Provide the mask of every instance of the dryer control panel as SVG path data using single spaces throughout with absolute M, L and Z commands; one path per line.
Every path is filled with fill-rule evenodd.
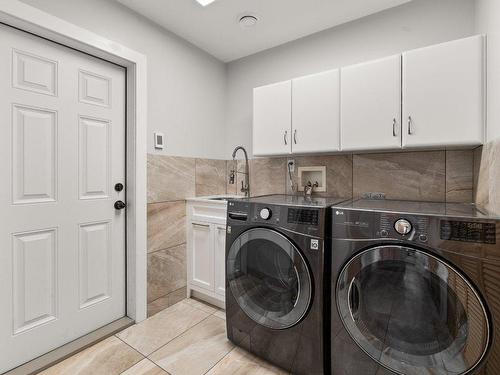
M 407 241 L 434 246 L 445 241 L 453 241 L 492 245 L 496 244 L 500 229 L 499 222 L 486 219 L 474 219 L 443 217 L 432 215 L 409 214 L 388 212 L 379 212 L 343 209 L 334 209 L 332 220 L 332 234 L 333 238 L 374 240 L 381 239 Z
M 404 215 L 393 213 L 381 213 L 377 232 L 374 234 L 378 237 L 387 238 L 398 238 L 410 240 L 413 240 L 424 243 L 428 241 L 428 230 L 429 222 L 428 218 L 420 216 Z
M 449 220 L 440 220 L 440 238 L 443 240 L 449 240 L 465 242 L 469 242 L 491 244 L 496 244 L 496 228 L 495 223 L 481 222 L 474 221 L 474 222 L 469 221 Z

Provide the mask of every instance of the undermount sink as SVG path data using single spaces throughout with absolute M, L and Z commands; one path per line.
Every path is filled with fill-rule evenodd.
M 205 196 L 188 198 L 187 200 L 190 201 L 203 201 L 207 202 L 207 201 L 222 202 L 226 202 L 232 199 L 234 199 L 243 198 L 241 197 L 229 195 L 215 195 L 213 196 Z

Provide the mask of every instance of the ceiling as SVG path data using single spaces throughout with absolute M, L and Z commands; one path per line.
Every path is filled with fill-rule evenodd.
M 348 22 L 410 1 L 412 0 L 217 0 L 204 8 L 194 0 L 116 0 L 192 43 L 221 60 L 227 62 L 288 42 L 343 23 Z M 255 26 L 247 29 L 240 27 L 238 20 L 245 14 L 255 15 L 259 20 Z

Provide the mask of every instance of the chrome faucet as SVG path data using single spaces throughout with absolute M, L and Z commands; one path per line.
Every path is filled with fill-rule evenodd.
M 245 159 L 245 172 L 239 172 L 236 164 L 236 168 L 231 170 L 229 178 L 229 183 L 234 185 L 236 175 L 239 173 L 243 174 L 245 177 L 244 181 L 242 181 L 241 192 L 245 194 L 245 197 L 249 197 L 250 195 L 249 167 L 248 156 L 247 152 L 243 146 L 237 146 L 234 150 L 232 154 L 232 158 L 234 163 L 236 155 L 239 150 L 243 151 Z
M 304 196 L 306 197 L 311 196 L 314 190 L 315 187 L 316 189 L 319 185 L 320 184 L 316 181 L 313 185 L 311 182 L 311 181 L 308 181 L 306 185 L 304 187 Z

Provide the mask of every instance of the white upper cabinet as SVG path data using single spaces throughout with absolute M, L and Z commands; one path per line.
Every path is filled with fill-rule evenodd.
M 345 151 L 356 150 L 395 149 L 401 148 L 401 54 L 383 59 L 342 68 L 341 73 L 341 149 Z
M 255 88 L 253 94 L 254 98 L 253 117 L 253 154 L 256 156 L 271 155 L 281 155 L 291 153 L 291 80 L 257 88 Z
M 340 148 L 339 139 L 340 117 L 340 70 L 333 70 L 295 79 L 292 82 L 292 149 L 293 153 L 305 153 L 338 151 Z
M 411 51 L 378 60 L 320 73 L 254 89 L 253 151 L 256 156 L 317 153 L 344 151 L 394 150 L 408 148 L 472 147 L 483 144 L 485 135 L 485 77 L 485 36 L 475 36 Z
M 475 36 L 459 40 L 407 52 L 403 54 L 403 147 L 473 146 L 482 144 L 484 139 L 484 84 L 485 80 L 484 51 L 484 36 Z

